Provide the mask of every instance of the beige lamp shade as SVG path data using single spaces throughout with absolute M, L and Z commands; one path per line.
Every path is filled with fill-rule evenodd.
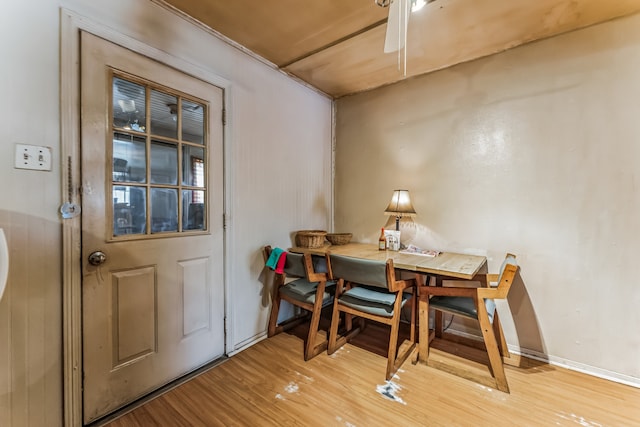
M 407 216 L 415 216 L 416 214 L 411 202 L 408 190 L 394 190 L 391 200 L 384 213 L 387 215 L 393 215 L 398 217 Z
M 402 216 L 415 216 L 416 214 L 411 202 L 408 190 L 394 190 L 391 200 L 384 213 L 387 215 L 393 215 L 396 217 L 395 224 L 395 229 L 399 231 L 399 221 Z

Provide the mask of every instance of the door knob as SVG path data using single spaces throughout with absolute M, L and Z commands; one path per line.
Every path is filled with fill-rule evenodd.
M 106 254 L 101 251 L 95 251 L 89 255 L 88 260 L 90 264 L 96 266 L 100 265 L 106 261 Z

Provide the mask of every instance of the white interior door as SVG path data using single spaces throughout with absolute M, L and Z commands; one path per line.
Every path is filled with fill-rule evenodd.
M 223 90 L 87 33 L 81 35 L 81 108 L 82 166 L 83 364 L 84 368 L 83 401 L 84 422 L 90 422 L 223 355 L 224 351 L 223 218 L 223 136 L 222 124 Z

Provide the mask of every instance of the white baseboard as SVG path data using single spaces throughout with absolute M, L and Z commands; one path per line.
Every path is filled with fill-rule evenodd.
M 252 337 L 235 344 L 233 350 L 227 351 L 227 356 L 232 356 L 239 353 L 244 350 L 261 341 L 267 338 L 267 332 L 265 331 Z
M 548 355 L 535 351 L 514 346 L 509 345 L 509 351 L 532 359 L 537 360 L 568 369 L 623 384 L 631 386 L 636 388 L 640 388 L 640 378 L 638 378 L 596 367 L 555 356 Z
M 508 347 L 510 352 L 532 359 L 547 363 L 551 365 L 557 366 L 597 377 L 638 388 L 640 388 L 640 378 L 634 377 L 627 375 L 592 366 L 555 356 L 549 355 L 536 351 L 509 344 Z M 482 338 L 476 335 L 465 332 L 450 329 L 446 332 L 452 334 L 471 339 L 482 341 Z

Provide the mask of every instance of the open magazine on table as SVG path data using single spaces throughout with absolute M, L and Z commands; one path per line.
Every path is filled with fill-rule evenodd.
M 411 244 L 410 245 L 406 247 L 406 248 L 399 251 L 401 253 L 413 254 L 418 255 L 429 257 L 434 257 L 438 256 L 441 252 L 436 250 L 427 249 L 423 249 Z

